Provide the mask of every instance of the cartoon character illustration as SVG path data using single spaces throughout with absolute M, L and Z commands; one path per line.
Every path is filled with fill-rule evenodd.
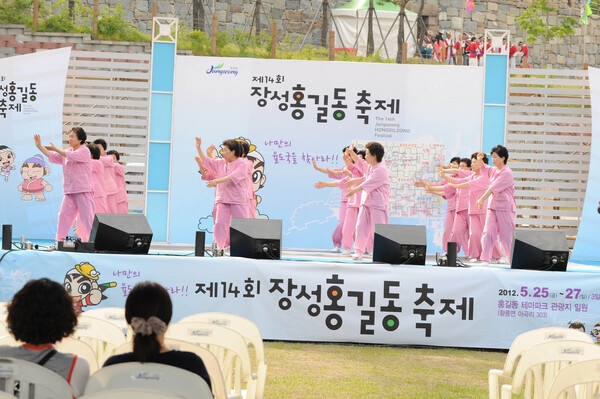
M 25 201 L 32 200 L 35 195 L 35 201 L 45 201 L 44 191 L 50 192 L 53 188 L 51 184 L 44 180 L 43 176 L 48 175 L 50 171 L 41 154 L 36 154 L 36 155 L 25 160 L 25 161 L 20 169 L 21 176 L 23 177 L 23 182 L 16 188 L 23 193 L 21 200 Z
M 261 153 L 256 150 L 256 145 L 252 144 L 250 139 L 245 138 L 240 136 L 241 137 L 236 138 L 236 141 L 245 141 L 249 145 L 249 149 L 248 153 L 246 157 L 253 162 L 254 167 L 252 173 L 252 179 L 255 197 L 256 206 L 261 203 L 262 199 L 257 193 L 264 185 L 266 181 L 265 169 L 265 165 L 264 158 Z M 261 215 L 257 208 L 256 213 L 256 218 L 268 218 L 268 215 Z
M 585 326 L 583 323 L 576 321 L 574 322 L 570 322 L 568 323 L 568 327 L 573 329 L 577 329 L 585 333 Z
M 596 342 L 596 343 L 600 343 L 600 322 L 598 323 L 596 323 L 594 327 L 590 332 Z
M 83 312 L 82 308 L 85 306 L 93 306 L 97 305 L 103 300 L 108 298 L 102 293 L 109 288 L 116 287 L 116 282 L 98 284 L 98 281 L 100 273 L 96 270 L 94 266 L 87 262 L 82 262 L 77 265 L 66 273 L 64 283 L 65 288 L 73 298 L 75 310 L 79 313 Z
M 15 159 L 15 155 L 11 148 L 4 145 L 0 145 L 0 174 L 4 177 L 4 181 L 8 183 L 9 176 L 11 170 L 15 170 L 15 166 L 12 165 Z

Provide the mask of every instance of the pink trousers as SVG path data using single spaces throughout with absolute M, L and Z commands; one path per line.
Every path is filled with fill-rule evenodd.
M 214 239 L 218 247 L 222 249 L 228 247 L 230 243 L 230 224 L 232 218 L 246 218 L 248 214 L 248 203 L 239 204 L 219 203 L 221 202 L 215 204 L 214 211 L 214 228 L 213 233 Z
M 387 210 L 379 209 L 373 209 L 367 206 L 361 206 L 358 216 L 358 220 L 356 230 L 355 253 L 362 255 L 365 250 L 372 252 L 373 248 L 374 234 L 374 226 L 377 224 L 388 224 L 388 214 Z
M 469 225 L 468 210 L 463 210 L 455 213 L 454 222 L 452 230 L 451 241 L 457 242 L 457 253 L 460 252 L 461 247 L 465 255 L 469 256 Z
M 499 211 L 488 209 L 486 215 L 485 224 L 482 237 L 482 253 L 480 258 L 482 261 L 489 262 L 491 257 L 495 257 L 502 254 L 493 255 L 494 249 L 499 239 L 500 245 L 506 256 L 508 262 L 510 263 L 511 254 L 514 236 L 515 226 L 515 221 L 516 213 L 511 211 Z
M 351 250 L 353 243 L 355 239 L 356 226 L 358 218 L 359 211 L 360 207 L 346 207 L 346 214 L 342 234 L 342 245 L 345 250 Z
M 77 217 L 77 232 L 80 238 L 84 242 L 89 241 L 89 237 L 95 214 L 95 208 L 93 192 L 84 192 L 86 193 L 65 194 L 58 215 L 58 225 L 56 237 L 56 241 L 63 241 L 69 234 L 69 230 Z
M 340 248 L 342 245 L 343 228 L 345 219 L 346 217 L 347 201 L 341 201 L 340 203 L 338 223 L 332 235 L 332 240 L 335 247 Z

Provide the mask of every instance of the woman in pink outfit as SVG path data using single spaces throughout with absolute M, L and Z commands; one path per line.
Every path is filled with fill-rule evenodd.
M 112 157 L 114 162 L 114 174 L 115 182 L 117 186 L 117 195 L 116 199 L 117 203 L 117 213 L 122 214 L 128 214 L 128 200 L 127 187 L 125 179 L 125 171 L 124 167 L 120 162 L 120 154 L 115 150 L 111 150 L 106 152 L 106 154 Z
M 84 145 L 87 136 L 83 128 L 74 126 L 69 133 L 68 138 L 69 148 L 65 150 L 59 148 L 52 143 L 48 146 L 42 146 L 40 134 L 34 135 L 34 141 L 36 146 L 44 155 L 48 157 L 50 162 L 63 165 L 63 200 L 59 211 L 56 241 L 62 241 L 67 237 L 70 229 L 77 217 L 78 221 L 77 229 L 81 241 L 88 241 L 95 214 L 92 167 L 90 150 Z
M 107 142 L 103 139 L 96 139 L 94 144 L 98 145 L 101 153 L 100 160 L 104 167 L 104 175 L 105 187 L 107 198 L 108 213 L 117 213 L 117 197 L 118 189 L 115 177 L 115 163 L 113 157 L 106 154 Z
M 88 144 L 87 146 L 90 151 L 92 159 L 92 170 L 94 194 L 95 212 L 101 214 L 109 213 L 108 212 L 106 192 L 104 186 L 104 167 L 100 160 L 100 150 L 97 144 Z
M 213 235 L 219 249 L 223 249 L 229 246 L 229 232 L 231 218 L 247 218 L 249 213 L 248 188 L 249 180 L 247 175 L 249 170 L 246 158 L 242 157 L 242 149 L 240 143 L 232 139 L 223 141 L 221 153 L 223 158 L 208 158 L 201 149 L 201 139 L 196 136 L 196 147 L 199 155 L 197 160 L 210 172 L 214 174 L 215 178 L 206 182 L 206 187 L 218 187 L 222 190 L 215 193 L 214 224 Z M 210 146 L 206 151 L 212 153 Z
M 481 259 L 484 264 L 488 264 L 491 258 L 493 249 L 498 239 L 507 259 L 500 259 L 498 263 L 505 263 L 510 260 L 515 228 L 516 208 L 516 204 L 514 196 L 515 189 L 514 184 L 514 177 L 511 169 L 506 165 L 509 155 L 507 149 L 501 145 L 498 145 L 491 150 L 492 156 L 492 161 L 495 167 L 491 167 L 486 165 L 482 168 L 481 173 L 487 174 L 490 180 L 490 185 L 482 196 L 477 200 L 476 204 L 479 209 L 483 209 L 485 201 L 491 196 L 487 209 L 484 229 L 482 237 L 482 248 Z
M 386 167 L 382 162 L 385 151 L 383 146 L 377 142 L 369 142 L 365 145 L 366 149 L 366 155 L 365 160 L 357 159 L 358 164 L 365 162 L 368 166 L 363 182 L 348 191 L 348 197 L 363 191 L 367 194 L 362 197 L 356 229 L 355 252 L 353 256 L 353 260 L 361 260 L 366 249 L 373 249 L 374 227 L 377 224 L 388 224 L 389 196 L 390 183 L 388 171 Z

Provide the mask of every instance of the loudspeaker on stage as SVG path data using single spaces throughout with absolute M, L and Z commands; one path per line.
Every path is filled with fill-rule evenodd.
M 425 265 L 427 240 L 426 239 L 426 227 L 419 225 L 406 225 L 376 224 L 374 232 L 373 262 L 380 263 L 421 265 Z
M 569 254 L 569 247 L 565 233 L 557 230 L 542 230 L 530 228 L 532 229 L 516 229 L 511 258 L 511 269 L 526 269 L 546 271 L 566 271 Z

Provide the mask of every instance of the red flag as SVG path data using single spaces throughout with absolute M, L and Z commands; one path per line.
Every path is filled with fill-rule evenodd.
M 474 0 L 466 0 L 466 9 L 468 13 L 471 13 L 474 9 Z

